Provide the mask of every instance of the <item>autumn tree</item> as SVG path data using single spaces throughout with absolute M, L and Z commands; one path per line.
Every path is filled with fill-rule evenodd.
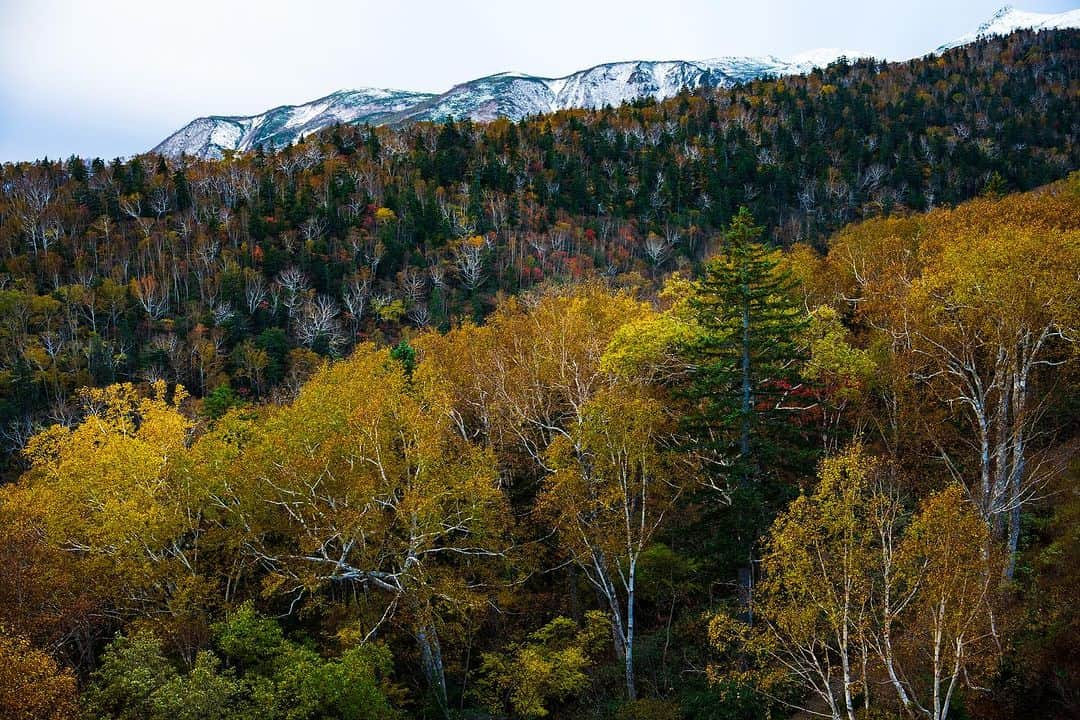
M 1075 342 L 1080 329 L 1080 280 L 1071 269 L 1080 266 L 1080 232 L 1043 232 L 1012 227 L 973 233 L 951 231 L 942 248 L 926 247 L 933 255 L 912 289 L 907 307 L 911 315 L 905 331 L 920 365 L 915 370 L 945 403 L 958 404 L 971 428 L 978 476 L 971 478 L 970 490 L 997 538 L 1005 540 L 1011 554 L 1017 550 L 1022 506 L 1037 495 L 1047 477 L 1039 466 L 1031 464 L 1032 448 L 1054 379 L 1040 377 L 1040 370 L 1064 364 L 1072 354 L 1061 346 Z
M 900 629 L 895 658 L 883 657 L 899 701 L 907 711 L 914 709 L 928 720 L 946 720 L 961 689 L 982 690 L 978 683 L 995 672 L 1001 639 L 994 625 L 997 585 L 993 567 L 1000 566 L 1001 554 L 994 549 L 986 557 L 991 533 L 959 485 L 952 485 L 924 500 L 897 548 L 897 574 L 900 591 L 893 587 L 894 597 L 906 591 L 910 600 L 900 609 Z
M 988 530 L 958 484 L 926 498 L 913 516 L 906 508 L 880 461 L 858 445 L 823 461 L 814 493 L 799 497 L 776 520 L 765 543 L 762 578 L 757 589 L 752 625 L 721 612 L 710 626 L 710 638 L 725 659 L 710 670 L 714 680 L 748 681 L 769 697 L 806 710 L 809 696 L 828 709 L 824 716 L 851 720 L 877 704 L 936 720 L 946 720 L 960 688 L 978 689 L 977 682 L 992 671 L 998 652 L 993 636 L 995 569 L 996 556 L 986 557 Z M 876 677 L 886 677 L 889 690 L 881 696 Z
M 621 325 L 652 314 L 650 307 L 627 292 L 613 292 L 595 282 L 505 301 L 482 327 L 467 324 L 444 335 L 430 333 L 421 336 L 415 343 L 421 358 L 420 373 L 434 375 L 450 395 L 452 416 L 460 434 L 492 448 L 512 478 L 533 479 L 549 471 L 545 451 L 556 437 L 569 435 L 592 396 L 613 383 L 614 374 L 602 364 L 609 344 Z
M 845 443 L 850 433 L 858 433 L 866 422 L 864 415 L 873 382 L 877 379 L 878 369 L 871 352 L 857 346 L 851 333 L 844 325 L 838 312 L 830 305 L 823 305 L 813 310 L 800 342 L 806 347 L 806 358 L 801 373 L 808 382 L 804 396 L 810 416 L 817 419 L 822 451 L 827 454 L 836 453 Z
M 9 636 L 0 628 L 0 716 L 12 720 L 72 720 L 78 716 L 76 697 L 76 678 L 70 670 L 62 668 L 46 653 L 32 646 L 22 638 Z
M 548 447 L 548 464 L 553 470 L 538 503 L 558 533 L 567 554 L 578 566 L 603 599 L 610 613 L 617 654 L 623 661 L 627 698 L 634 701 L 637 693 L 634 668 L 634 644 L 637 620 L 635 601 L 639 560 L 671 511 L 681 491 L 683 468 L 678 468 L 673 452 L 666 445 L 671 441 L 672 421 L 659 401 L 648 396 L 640 387 L 613 387 L 597 394 L 582 409 L 580 419 Z
M 1071 269 L 1080 263 L 1080 246 L 1074 217 L 1076 190 L 1067 184 L 1045 195 L 998 199 L 982 199 L 952 211 L 938 211 L 920 219 L 869 223 L 843 232 L 829 255 L 829 268 L 839 276 L 851 278 L 843 294 L 853 299 L 860 317 L 879 330 L 890 351 L 893 373 L 906 375 L 915 390 L 904 399 L 919 431 L 967 488 L 996 539 L 1005 541 L 1011 554 L 1017 550 L 1022 506 L 1037 496 L 1060 464 L 1042 454 L 1041 434 L 1055 430 L 1042 422 L 1048 409 L 1055 401 L 1054 387 L 1062 366 L 1074 358 L 1073 346 L 1077 337 L 1080 284 Z M 966 432 L 951 432 L 952 424 L 940 421 L 944 414 L 962 419 Z M 1039 206 L 1055 208 L 1051 214 L 1040 213 Z
M 536 718 L 549 716 L 553 704 L 564 702 L 583 692 L 589 685 L 589 670 L 598 663 L 599 650 L 610 630 L 608 618 L 600 611 L 590 611 L 587 615 L 584 629 L 569 619 L 560 616 L 533 633 L 523 642 L 510 644 L 502 651 L 483 654 L 479 670 L 480 676 L 474 693 L 494 712 L 512 712 L 515 717 Z
M 295 401 L 270 413 L 252 433 L 257 439 L 238 456 L 233 471 L 239 479 L 223 499 L 237 526 L 247 534 L 247 545 L 275 579 L 274 587 L 293 602 L 329 584 L 371 590 L 367 637 L 372 639 L 389 619 L 399 621 L 415 635 L 433 695 L 444 712 L 447 704 L 439 628 L 441 614 L 448 609 L 467 609 L 484 597 L 478 582 L 493 568 L 484 568 L 505 552 L 506 509 L 491 453 L 464 440 L 453 427 L 447 394 L 435 383 L 411 380 L 387 351 L 364 346 L 348 360 L 323 368 L 306 384 Z
M 83 418 L 74 428 L 55 425 L 32 438 L 25 452 L 31 464 L 15 490 L 41 509 L 41 531 L 50 545 L 69 553 L 113 582 L 112 602 L 129 611 L 144 611 L 161 599 L 160 590 L 174 587 L 179 576 L 194 574 L 200 529 L 199 513 L 205 494 L 187 475 L 178 472 L 192 423 L 180 410 L 186 394 L 179 386 L 170 391 L 161 381 L 144 397 L 130 384 L 81 391 Z

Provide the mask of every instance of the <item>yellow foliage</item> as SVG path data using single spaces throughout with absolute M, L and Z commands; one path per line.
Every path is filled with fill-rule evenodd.
M 589 283 L 540 295 L 509 299 L 500 305 L 484 326 L 464 325 L 444 335 L 431 332 L 419 337 L 414 344 L 421 359 L 417 377 L 436 376 L 450 394 L 455 414 L 470 437 L 482 438 L 503 456 L 522 453 L 538 461 L 551 439 L 551 428 L 569 423 L 595 392 L 613 381 L 602 361 L 612 339 L 622 325 L 654 316 L 653 309 L 624 292 L 613 292 L 597 284 Z
M 54 660 L 45 653 L 32 647 L 24 640 L 6 635 L 0 627 L 0 716 L 7 720 L 69 720 L 77 717 L 76 678 L 70 670 L 60 668 Z
M 15 489 L 42 510 L 47 539 L 56 546 L 79 551 L 88 559 L 108 558 L 110 571 L 116 574 L 119 585 L 151 583 L 156 567 L 174 540 L 191 529 L 193 520 L 188 511 L 202 493 L 172 473 L 186 445 L 192 424 L 178 409 L 187 394 L 177 386 L 170 400 L 164 382 L 155 383 L 150 397 L 142 397 L 130 383 L 82 390 L 79 394 L 87 413 L 83 421 L 73 428 L 55 425 L 33 437 L 24 451 L 31 465 Z
M 394 222 L 398 219 L 395 213 L 392 209 L 385 207 L 380 207 L 375 212 L 375 220 L 380 225 Z
M 274 572 L 266 590 L 296 591 L 297 583 L 312 589 L 327 581 L 353 582 L 390 593 L 387 601 L 396 604 L 395 596 L 405 596 L 415 620 L 432 604 L 470 603 L 469 576 L 482 571 L 480 563 L 468 572 L 453 572 L 443 559 L 498 556 L 508 516 L 491 452 L 463 440 L 452 421 L 446 391 L 429 378 L 409 379 L 387 351 L 362 344 L 348 360 L 324 365 L 303 387 L 295 400 L 249 422 L 225 417 L 232 430 L 214 442 L 227 442 L 230 436 L 243 438 L 239 447 L 215 453 L 229 465 L 230 487 L 223 491 L 237 520 L 243 519 L 249 544 L 256 547 Z

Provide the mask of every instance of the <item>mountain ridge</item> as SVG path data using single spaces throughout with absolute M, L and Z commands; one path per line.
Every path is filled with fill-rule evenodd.
M 196 118 L 154 147 L 152 151 L 169 156 L 189 155 L 214 159 L 230 151 L 247 151 L 258 147 L 275 148 L 293 144 L 300 137 L 336 124 L 396 124 L 421 121 L 442 121 L 450 117 L 489 121 L 503 116 L 516 121 L 528 116 L 575 108 L 593 109 L 646 97 L 663 100 L 685 89 L 728 87 L 763 77 L 803 74 L 847 56 L 852 59 L 873 56 L 862 51 L 820 47 L 785 59 L 774 55 L 746 56 L 720 56 L 703 60 L 630 60 L 602 63 L 555 79 L 511 70 L 462 82 L 441 93 L 378 88 L 343 89 L 307 103 L 279 106 L 252 116 L 210 115 Z M 990 36 L 1029 27 L 1040 29 L 1080 27 L 1080 9 L 1054 14 L 1025 12 L 1006 5 L 972 32 L 936 48 L 937 53 Z
M 961 36 L 950 42 L 937 47 L 935 52 L 940 53 L 950 49 L 994 35 L 1004 35 L 1021 29 L 1047 30 L 1080 27 L 1080 8 L 1059 13 L 1041 13 L 1019 10 L 1011 5 L 1005 5 L 974 31 Z

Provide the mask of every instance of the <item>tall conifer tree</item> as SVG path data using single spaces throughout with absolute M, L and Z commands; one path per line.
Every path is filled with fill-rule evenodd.
M 791 456 L 784 440 L 790 435 L 791 395 L 799 386 L 798 370 L 803 356 L 797 340 L 807 321 L 807 315 L 797 303 L 794 277 L 780 268 L 778 255 L 760 241 L 763 228 L 754 224 L 752 214 L 744 206 L 734 217 L 725 233 L 722 252 L 706 264 L 704 274 L 690 303 L 701 331 L 687 349 L 696 369 L 688 391 L 697 408 L 691 420 L 697 435 L 724 459 L 729 478 L 744 487 Z

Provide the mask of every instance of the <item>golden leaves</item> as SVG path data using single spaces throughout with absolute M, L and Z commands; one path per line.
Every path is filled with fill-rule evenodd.
M 0 715 L 7 720 L 67 720 L 77 717 L 76 678 L 70 670 L 60 668 L 48 654 L 32 647 L 24 639 L 8 636 L 0 627 Z
M 64 549 L 77 551 L 89 560 L 106 558 L 119 586 L 138 585 L 149 582 L 170 541 L 191 529 L 188 486 L 171 475 L 177 460 L 184 452 L 193 423 L 179 411 L 187 393 L 177 386 L 170 397 L 164 382 L 152 385 L 150 397 L 142 397 L 130 383 L 80 391 L 86 417 L 75 427 L 52 426 L 33 437 L 24 452 L 31 465 L 12 493 L 23 496 L 40 509 L 48 542 Z

